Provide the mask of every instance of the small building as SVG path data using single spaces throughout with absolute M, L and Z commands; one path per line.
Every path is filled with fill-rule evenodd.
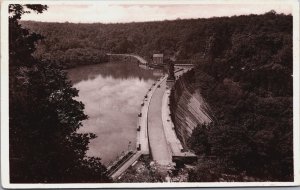
M 162 64 L 163 64 L 163 54 L 153 54 L 153 64 L 159 64 L 157 65 Z

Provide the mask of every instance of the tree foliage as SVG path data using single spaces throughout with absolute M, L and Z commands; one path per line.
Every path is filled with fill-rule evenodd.
M 103 24 L 99 23 L 87 24 L 57 23 L 22 22 L 23 26 L 46 36 L 38 45 L 38 51 L 33 52 L 35 57 L 59 60 L 66 67 L 107 61 L 104 53 L 136 53 L 150 60 L 154 53 L 163 53 L 165 57 L 175 56 L 178 60 L 188 60 L 195 64 L 195 69 L 187 75 L 209 104 L 214 114 L 214 123 L 207 127 L 201 126 L 195 130 L 190 140 L 191 147 L 200 156 L 206 156 L 208 160 L 191 174 L 191 181 L 218 180 L 223 172 L 232 175 L 240 175 L 253 176 L 258 180 L 289 181 L 293 180 L 293 132 L 292 113 L 293 77 L 292 34 L 293 20 L 291 15 L 277 14 L 274 10 L 262 15 L 248 15 L 203 19 L 192 19 L 154 22 L 115 24 Z M 211 177 L 203 178 L 206 171 L 210 166 L 212 170 Z M 233 178 L 235 180 L 243 180 L 243 178 Z
M 39 57 L 47 56 L 53 59 L 57 59 L 65 65 L 71 67 L 75 65 L 105 62 L 105 53 L 136 53 L 148 59 L 152 58 L 153 53 L 163 53 L 165 57 L 174 56 L 178 59 L 193 59 L 198 60 L 196 55 L 201 55 L 207 50 L 207 43 L 211 43 L 212 54 L 219 55 L 230 53 L 223 50 L 229 50 L 233 42 L 235 47 L 238 47 L 236 43 L 242 42 L 238 39 L 242 39 L 244 45 L 240 44 L 240 48 L 231 51 L 243 51 L 245 56 L 252 51 L 260 52 L 267 45 L 274 42 L 273 52 L 285 41 L 292 39 L 283 34 L 292 29 L 292 16 L 271 12 L 263 15 L 256 15 L 224 17 L 205 19 L 190 19 L 169 21 L 114 24 L 107 24 L 95 23 L 91 24 L 59 23 L 50 23 L 25 21 L 21 24 L 34 32 L 38 32 L 47 37 L 39 43 L 39 48 L 35 55 Z M 71 56 L 71 51 L 87 49 L 98 52 L 98 60 L 91 60 L 85 59 L 86 55 L 90 56 L 87 52 L 73 56 L 84 61 L 72 62 L 66 58 Z M 261 39 L 263 40 L 258 50 L 249 45 L 255 43 Z M 271 40 L 276 36 L 277 41 Z M 287 49 L 281 53 L 289 52 Z M 260 39 L 255 37 L 260 35 Z M 245 59 L 244 61 L 252 61 Z M 268 57 L 268 52 L 265 57 Z M 253 59 L 259 59 L 254 57 Z
M 214 121 L 208 126 L 200 126 L 194 130 L 190 140 L 190 147 L 195 150 L 197 154 L 222 167 L 215 166 L 211 169 L 219 175 L 213 177 L 217 181 L 222 178 L 221 174 L 253 176 L 253 180 L 274 181 L 293 181 L 293 90 L 292 86 L 293 82 L 292 73 L 293 69 L 292 48 L 292 28 L 291 17 L 279 15 L 272 11 L 257 19 L 253 16 L 243 16 L 234 18 L 227 27 L 215 31 L 216 36 L 208 45 L 208 50 L 193 72 L 188 75 L 209 104 L 214 114 Z M 200 180 L 202 174 L 196 174 L 206 166 L 199 163 L 199 169 L 191 173 L 193 180 Z M 245 179 L 233 177 L 232 179 L 242 181 Z M 227 45 L 223 42 L 226 35 Z M 217 36 L 223 37 L 218 40 Z M 235 18 L 238 22 L 234 22 Z
M 86 153 L 89 141 L 97 136 L 93 134 L 80 134 L 75 131 L 82 126 L 81 121 L 88 118 L 83 112 L 84 105 L 72 98 L 78 96 L 78 92 L 67 79 L 66 74 L 60 65 L 46 60 L 38 60 L 32 56 L 35 50 L 35 43 L 39 40 L 44 38 L 40 35 L 35 33 L 31 33 L 26 29 L 22 28 L 19 21 L 23 13 L 27 13 L 31 10 L 41 13 L 48 8 L 43 5 L 28 5 L 10 4 L 9 9 L 10 14 L 9 21 L 9 69 L 10 73 L 9 78 L 9 109 L 10 169 L 10 181 L 13 183 L 51 183 L 84 182 L 107 182 L 108 178 L 105 175 L 106 168 L 101 163 L 99 158 L 94 158 L 86 157 Z

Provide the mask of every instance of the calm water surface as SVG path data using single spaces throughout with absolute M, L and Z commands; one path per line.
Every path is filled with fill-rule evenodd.
M 140 68 L 136 63 L 123 63 L 120 62 L 116 63 L 108 63 L 96 65 L 84 66 L 68 70 L 68 76 L 75 86 L 79 91 L 79 95 L 76 99 L 83 102 L 85 105 L 85 113 L 89 116 L 88 120 L 83 122 L 83 127 L 77 132 L 91 132 L 96 134 L 97 138 L 91 141 L 89 145 L 88 156 L 92 156 L 101 157 L 103 163 L 107 165 L 128 149 L 134 149 L 136 145 L 136 132 L 137 116 L 140 110 L 140 105 L 144 95 L 157 78 L 162 77 L 162 72 L 155 70 L 148 70 Z

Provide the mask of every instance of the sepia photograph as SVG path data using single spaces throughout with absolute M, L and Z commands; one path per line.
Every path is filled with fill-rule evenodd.
M 299 1 L 293 1 L 201 1 L 18 1 L 6 1 L 1 2 L 1 170 L 2 186 L 8 188 L 89 188 L 162 187 L 283 186 L 300 185 L 299 171 Z

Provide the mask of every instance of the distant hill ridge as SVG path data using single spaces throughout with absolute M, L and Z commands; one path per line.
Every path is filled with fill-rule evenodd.
M 257 35 L 268 34 L 273 38 L 272 34 L 289 35 L 292 30 L 292 15 L 276 14 L 273 10 L 263 15 L 253 15 L 226 17 L 220 17 L 205 19 L 190 19 L 166 21 L 110 24 L 92 23 L 93 24 L 82 23 L 78 24 L 72 23 L 50 23 L 44 22 L 22 21 L 22 25 L 34 32 L 42 34 L 46 37 L 40 44 L 35 54 L 38 57 L 58 61 L 67 67 L 73 67 L 77 65 L 92 64 L 108 61 L 104 53 L 134 53 L 150 59 L 153 53 L 163 53 L 165 57 L 174 56 L 178 59 L 196 59 L 204 54 L 209 40 L 213 35 L 218 46 L 215 48 L 214 53 L 217 57 L 224 55 L 231 47 L 234 41 L 246 38 L 251 34 L 253 38 Z

